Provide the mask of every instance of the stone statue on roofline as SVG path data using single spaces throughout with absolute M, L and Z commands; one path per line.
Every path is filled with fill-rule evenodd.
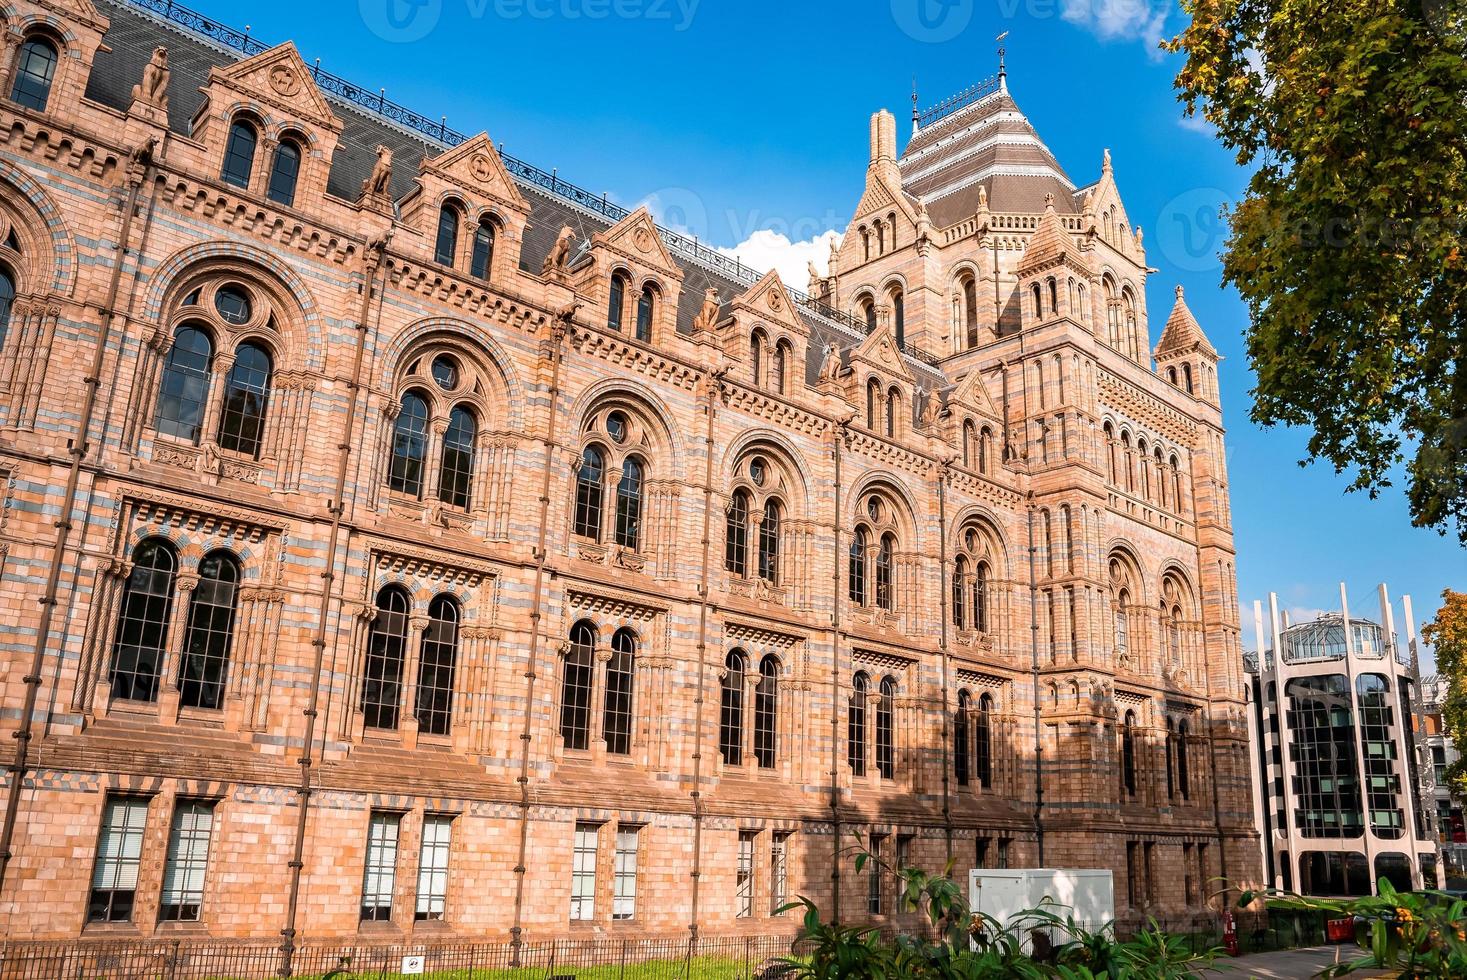
M 820 368 L 819 379 L 822 383 L 834 383 L 838 380 L 840 372 L 840 354 L 835 344 L 826 345 L 823 361 Z
M 568 225 L 564 225 L 560 231 L 554 244 L 542 264 L 541 276 L 549 276 L 553 273 L 563 272 L 568 265 L 571 245 L 575 237 L 575 231 Z
M 719 295 L 717 289 L 710 286 L 706 291 L 700 310 L 693 322 L 692 326 L 695 333 L 711 331 L 716 324 L 720 305 Z
M 378 145 L 376 149 L 376 160 L 370 175 L 363 183 L 363 196 L 370 199 L 378 200 L 390 197 L 390 183 L 392 174 L 393 156 L 392 152 L 386 145 Z
M 167 47 L 159 46 L 154 49 L 150 62 L 144 67 L 141 82 L 132 88 L 132 97 L 135 102 L 140 102 L 157 108 L 166 112 L 168 105 L 167 89 L 170 77 Z

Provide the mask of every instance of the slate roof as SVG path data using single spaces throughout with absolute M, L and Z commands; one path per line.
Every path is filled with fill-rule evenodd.
M 210 69 L 242 59 L 241 52 L 195 33 L 124 0 L 97 0 L 98 7 L 111 23 L 104 41 L 112 50 L 98 52 L 85 94 L 91 100 L 124 112 L 131 103 L 131 90 L 158 44 L 168 47 L 171 72 L 169 126 L 184 135 L 204 100 L 200 90 L 207 83 Z M 392 193 L 399 200 L 412 189 L 422 156 L 440 154 L 446 147 L 325 92 L 333 110 L 344 126 L 329 172 L 328 193 L 354 201 L 376 160 L 376 145 L 387 145 L 394 153 Z M 521 268 L 538 271 L 563 225 L 573 226 L 582 241 L 614 224 L 610 218 L 514 175 L 532 209 L 521 250 Z M 687 255 L 669 241 L 669 250 L 684 275 L 677 317 L 678 332 L 689 333 L 707 287 L 716 287 L 724 303 L 747 290 L 758 276 L 741 281 Z M 859 331 L 798 307 L 810 331 L 805 377 L 812 384 L 817 380 L 826 347 L 833 344 L 845 352 L 865 339 Z M 909 355 L 904 359 L 922 387 L 937 388 L 949 383 L 941 371 Z
M 1175 350 L 1188 351 L 1195 345 L 1210 356 L 1216 356 L 1216 351 L 1207 339 L 1197 321 L 1185 302 L 1183 288 L 1179 284 L 1175 290 L 1176 300 L 1155 349 L 1155 354 L 1159 356 Z

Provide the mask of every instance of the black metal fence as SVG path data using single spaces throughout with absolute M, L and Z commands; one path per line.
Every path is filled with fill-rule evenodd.
M 779 959 L 792 954 L 791 939 L 771 936 L 688 939 L 567 940 L 514 945 L 507 943 L 303 943 L 293 951 L 290 975 L 315 980 L 383 980 L 421 976 L 433 980 L 765 980 L 780 973 Z M 99 978 L 134 980 L 264 980 L 282 975 L 284 959 L 279 943 L 240 941 L 203 942 L 184 940 L 155 939 L 120 941 L 17 942 L 0 944 L 0 980 L 93 980 Z

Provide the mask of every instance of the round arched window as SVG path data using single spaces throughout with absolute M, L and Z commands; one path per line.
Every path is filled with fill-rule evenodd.
M 756 486 L 763 486 L 767 475 L 765 460 L 761 457 L 756 456 L 750 461 L 749 470 L 750 478 Z
M 627 437 L 628 424 L 626 415 L 619 411 L 613 411 L 606 417 L 606 430 L 609 436 L 617 443 L 624 443 Z
M 229 323 L 236 325 L 242 325 L 250 321 L 252 314 L 252 306 L 249 296 L 242 288 L 232 285 L 226 285 L 217 291 L 215 297 L 215 307 L 220 316 Z
M 452 391 L 458 384 L 460 375 L 457 362 L 452 358 L 446 355 L 439 355 L 433 362 L 431 368 L 432 377 L 439 387 L 446 391 Z
M 868 515 L 871 520 L 877 522 L 881 521 L 883 512 L 883 507 L 879 498 L 874 495 L 868 498 L 866 505 L 866 510 Z

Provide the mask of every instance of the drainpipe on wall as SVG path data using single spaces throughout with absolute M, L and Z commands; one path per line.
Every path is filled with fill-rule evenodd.
M 943 812 L 946 858 L 952 859 L 953 833 L 951 810 L 951 768 L 949 732 L 948 726 L 951 709 L 949 700 L 950 682 L 949 678 L 947 553 L 946 536 L 947 525 L 945 491 L 949 478 L 949 467 L 944 461 L 940 464 L 938 485 L 939 523 L 939 565 L 940 633 L 942 723 L 941 727 L 942 749 L 942 762 Z
M 1042 817 L 1043 799 L 1043 758 L 1039 666 L 1036 560 L 1036 546 L 1034 538 L 1034 513 L 1033 494 L 1030 490 L 1028 513 L 1028 554 L 1031 619 L 1031 677 L 1033 688 L 1034 749 L 1035 757 L 1035 798 L 1034 813 L 1037 847 L 1037 867 L 1045 867 L 1044 849 L 1045 845 Z
M 322 593 L 313 640 L 314 660 L 307 706 L 303 711 L 305 722 L 300 782 L 297 791 L 297 818 L 285 923 L 282 933 L 280 976 L 291 977 L 296 934 L 296 925 L 309 807 L 312 792 L 312 761 L 329 615 L 337 578 L 336 564 L 345 508 L 344 500 L 350 465 L 357 413 L 362 389 L 361 374 L 364 363 L 374 292 L 379 299 L 382 291 L 374 287 L 391 234 L 390 229 L 385 236 L 369 241 L 363 254 L 364 274 L 361 305 L 356 325 L 357 337 L 351 378 L 348 384 L 350 392 L 345 428 L 340 442 L 334 492 L 330 506 L 331 522 L 326 552 L 326 565 L 321 573 Z
M 846 422 L 838 420 L 833 430 L 834 490 L 834 514 L 833 583 L 831 688 L 832 692 L 830 798 L 832 822 L 832 923 L 839 923 L 841 910 L 840 868 L 841 851 L 840 788 L 839 784 L 841 761 L 840 714 L 838 708 L 840 697 L 840 667 L 842 592 L 841 560 L 842 494 L 842 448 L 847 435 Z
M 0 891 L 3 891 L 24 782 L 29 766 L 29 746 L 33 736 L 33 720 L 42 680 L 42 671 L 60 588 L 61 573 L 72 528 L 72 512 L 77 502 L 82 465 L 91 445 L 89 441 L 124 263 L 127 256 L 140 189 L 152 172 L 155 143 L 149 142 L 133 150 L 131 166 L 127 169 L 127 188 L 116 251 L 106 296 L 100 311 L 99 337 L 84 381 L 85 391 L 75 435 L 67 448 L 70 461 L 59 512 L 55 522 L 56 534 L 51 553 L 44 592 L 39 602 L 41 611 L 28 672 L 22 679 L 25 691 L 18 729 L 12 733 L 16 741 L 14 757 L 8 769 L 9 788 L 0 833 Z M 150 184 L 138 261 L 152 224 L 157 186 Z

